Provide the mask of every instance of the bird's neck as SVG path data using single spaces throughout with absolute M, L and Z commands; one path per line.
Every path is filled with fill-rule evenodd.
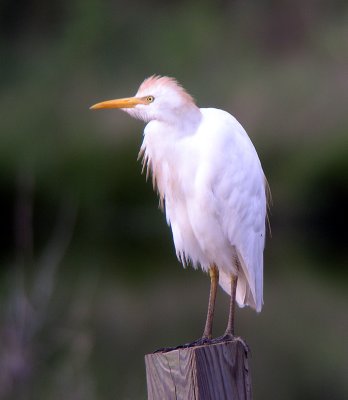
M 143 159 L 143 167 L 147 170 L 147 174 L 151 173 L 154 186 L 156 186 L 162 201 L 167 194 L 178 179 L 176 171 L 181 168 L 184 161 L 182 149 L 183 139 L 193 136 L 197 131 L 202 118 L 201 110 L 195 106 L 194 112 L 188 113 L 178 113 L 176 117 L 171 120 L 152 120 L 146 126 L 144 133 L 144 139 L 139 154 Z
M 158 122 L 168 127 L 171 133 L 176 135 L 181 136 L 191 135 L 195 133 L 201 121 L 202 117 L 201 110 L 193 103 L 189 105 L 191 106 L 181 107 L 174 110 L 168 115 L 166 115 L 166 118 L 162 119 L 161 118 L 157 119 Z

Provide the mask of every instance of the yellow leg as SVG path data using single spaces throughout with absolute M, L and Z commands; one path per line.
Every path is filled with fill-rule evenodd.
M 225 334 L 226 337 L 226 335 L 230 336 L 234 336 L 235 331 L 234 328 L 235 305 L 236 301 L 236 292 L 238 277 L 235 275 L 231 274 L 231 295 L 230 302 L 229 317 L 227 327 Z
M 219 272 L 216 266 L 214 264 L 213 266 L 209 268 L 209 273 L 211 281 L 208 307 L 207 316 L 206 322 L 203 334 L 203 339 L 211 339 L 212 337 L 212 330 L 214 313 L 216 297 L 218 283 L 219 277 Z

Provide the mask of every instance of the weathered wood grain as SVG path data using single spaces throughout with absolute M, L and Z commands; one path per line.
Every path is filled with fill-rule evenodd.
M 243 343 L 238 340 L 233 341 L 181 349 L 173 350 L 169 352 L 149 354 L 145 356 L 147 378 L 148 400 L 233 400 L 252 400 L 251 380 L 248 363 L 248 353 Z

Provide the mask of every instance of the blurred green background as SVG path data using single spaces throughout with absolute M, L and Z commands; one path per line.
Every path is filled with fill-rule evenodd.
M 155 73 L 176 77 L 201 106 L 222 108 L 232 113 L 244 125 L 259 153 L 272 190 L 274 206 L 271 211 L 272 238 L 268 238 L 265 254 L 265 307 L 259 315 L 248 309 L 237 311 L 237 331 L 252 348 L 251 368 L 255 399 L 348 399 L 347 233 L 348 171 L 348 6 L 346 1 L 225 1 L 167 1 L 27 0 L 3 0 L 0 4 L 0 210 L 1 216 L 0 269 L 0 399 L 146 399 L 144 355 L 160 347 L 176 345 L 198 338 L 204 325 L 210 279 L 201 272 L 182 268 L 175 257 L 171 236 L 150 183 L 146 183 L 136 156 L 142 140 L 143 124 L 117 111 L 92 112 L 87 108 L 99 100 L 133 95 L 144 78 Z M 215 334 L 222 334 L 227 320 L 228 297 L 219 290 Z

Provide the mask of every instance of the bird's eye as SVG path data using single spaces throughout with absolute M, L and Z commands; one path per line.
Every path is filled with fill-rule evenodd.
M 147 96 L 146 99 L 147 104 L 148 103 L 152 103 L 154 101 L 154 97 L 152 96 Z

